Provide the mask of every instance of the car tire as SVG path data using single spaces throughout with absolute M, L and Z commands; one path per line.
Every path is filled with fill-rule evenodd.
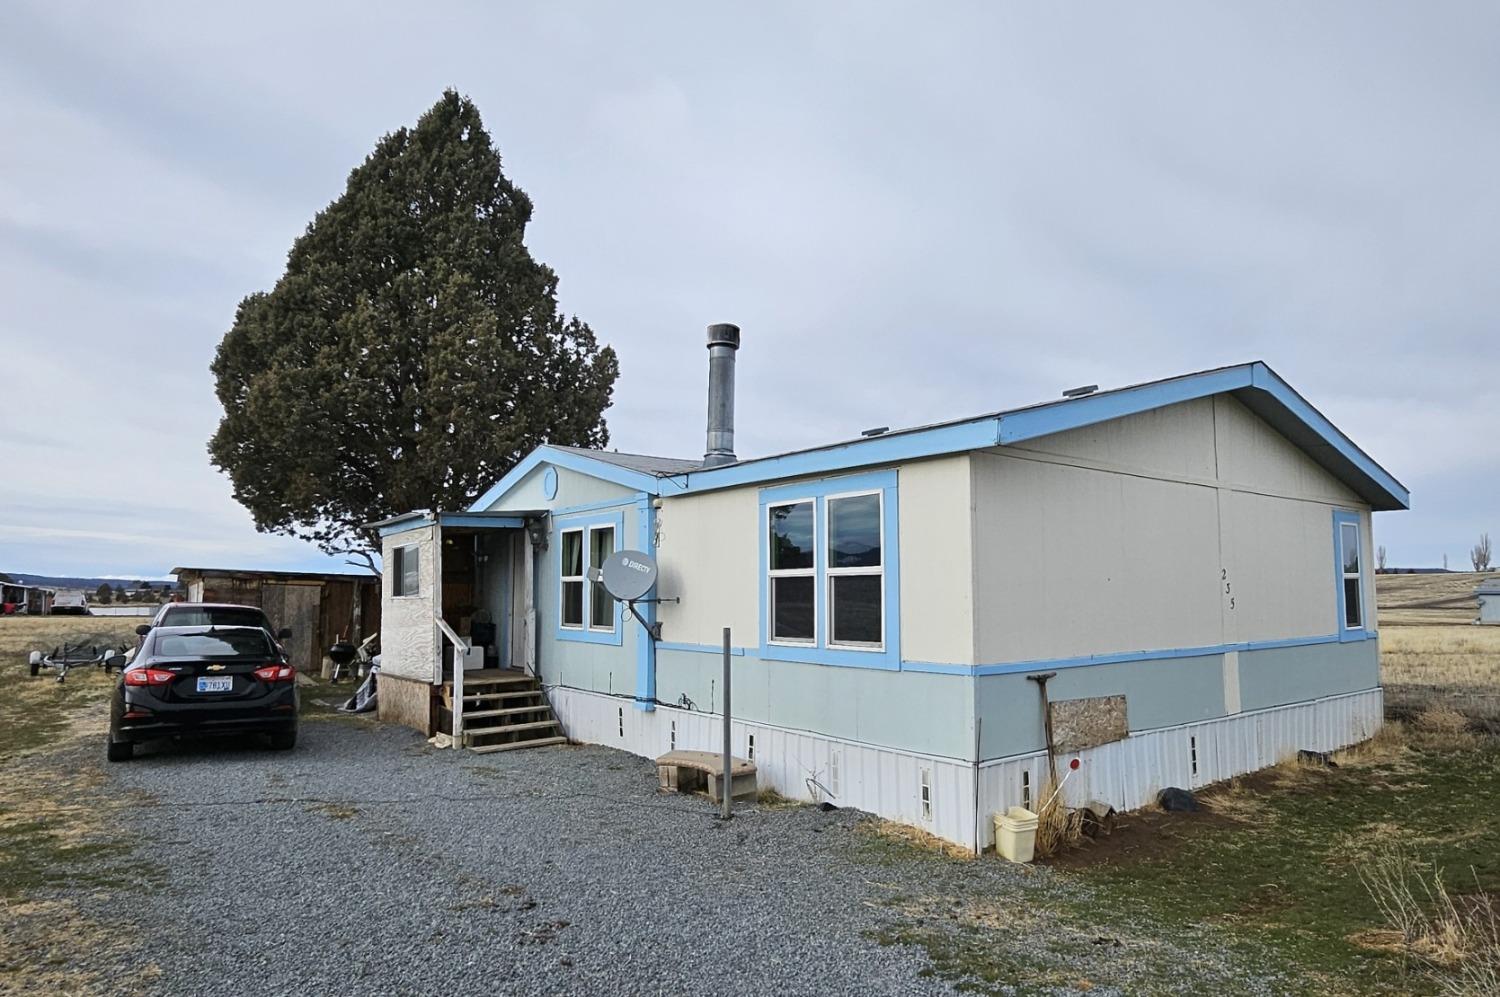
M 295 747 L 297 739 L 297 731 L 293 729 L 289 731 L 278 731 L 270 734 L 269 739 L 271 748 L 280 751 L 290 750 Z
M 131 760 L 134 754 L 134 743 L 129 741 L 116 741 L 112 737 L 107 739 L 106 752 L 107 760 L 111 762 L 121 762 Z

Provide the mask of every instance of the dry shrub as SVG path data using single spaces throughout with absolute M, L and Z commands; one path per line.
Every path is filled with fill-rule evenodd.
M 1469 719 L 1452 707 L 1430 707 L 1421 711 L 1412 721 L 1411 727 L 1417 741 L 1424 748 L 1442 750 L 1472 750 L 1480 746 L 1482 740 L 1469 730 Z
M 1401 954 L 1404 967 L 1416 965 L 1431 976 L 1440 993 L 1461 997 L 1500 997 L 1500 913 L 1491 897 L 1481 892 L 1456 896 L 1448 890 L 1440 871 L 1434 864 L 1419 860 L 1407 848 L 1388 847 L 1379 851 L 1359 869 L 1360 879 L 1391 931 L 1393 944 Z
M 1042 794 L 1043 805 L 1037 813 L 1038 821 L 1035 840 L 1035 858 L 1046 858 L 1055 856 L 1075 846 L 1082 838 L 1082 814 L 1066 806 L 1061 793 L 1055 792 L 1050 779 L 1044 786 Z
M 970 859 L 974 858 L 974 853 L 969 849 L 912 826 L 886 820 L 875 819 L 861 822 L 857 827 L 864 832 L 892 842 L 896 842 L 928 851 L 933 851 L 946 857 Z
M 1424 710 L 1414 718 L 1413 724 L 1420 732 L 1450 736 L 1465 732 L 1468 724 L 1467 719 L 1455 709 L 1444 707 L 1431 707 Z
M 804 805 L 798 801 L 788 798 L 773 788 L 767 788 L 757 791 L 757 805 L 770 809 L 790 808 Z

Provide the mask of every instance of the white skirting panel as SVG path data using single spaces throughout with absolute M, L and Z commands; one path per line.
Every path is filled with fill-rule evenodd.
M 1081 765 L 1064 786 L 1064 798 L 1075 807 L 1097 798 L 1123 811 L 1150 805 L 1164 787 L 1197 788 L 1273 765 L 1302 749 L 1329 751 L 1366 740 L 1379 730 L 1383 716 L 1381 689 L 1372 690 L 1174 727 L 1134 732 L 1127 739 L 1076 753 Z M 927 756 L 761 724 L 733 722 L 731 751 L 738 757 L 754 757 L 761 789 L 773 789 L 789 798 L 852 807 L 913 826 L 967 847 L 976 845 L 975 768 L 971 762 Z M 568 737 L 654 759 L 672 749 L 722 751 L 719 715 L 664 706 L 648 712 L 636 710 L 630 700 L 571 688 L 551 687 L 547 693 Z M 1039 808 L 1049 775 L 1044 751 L 985 762 L 979 768 L 979 847 L 993 845 L 992 815 L 1024 802 Z M 1058 757 L 1060 775 L 1067 772 L 1068 755 Z
M 1379 731 L 1383 716 L 1382 690 L 1378 689 L 1252 712 L 1182 726 L 1134 732 L 1127 739 L 1058 758 L 1059 776 L 1066 776 L 1070 759 L 1077 756 L 1081 767 L 1064 783 L 1063 796 L 1072 807 L 1099 799 L 1124 812 L 1152 804 L 1159 790 L 1171 786 L 1193 789 L 1268 767 L 1296 754 L 1298 750 L 1330 751 L 1366 740 Z M 1049 778 L 1045 752 L 988 761 L 980 769 L 981 813 L 987 816 L 1021 803 L 1028 784 L 1033 807 L 1045 802 L 1041 794 Z M 979 829 L 982 846 L 993 844 L 993 831 L 987 819 Z
M 973 763 L 917 754 L 766 725 L 732 722 L 732 754 L 742 758 L 751 757 L 750 738 L 754 736 L 754 756 L 760 789 L 773 789 L 787 798 L 856 808 L 921 829 L 972 848 L 974 837 L 974 770 Z M 630 700 L 560 686 L 548 688 L 548 695 L 569 739 L 612 747 L 652 759 L 674 748 L 681 750 L 722 751 L 722 719 L 718 714 L 661 706 L 650 712 L 636 710 Z

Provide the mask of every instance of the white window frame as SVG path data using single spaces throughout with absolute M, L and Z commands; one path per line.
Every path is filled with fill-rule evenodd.
M 825 569 L 828 631 L 826 646 L 832 648 L 883 653 L 885 649 L 886 596 L 885 587 L 885 573 L 887 560 L 885 531 L 884 490 L 876 488 L 833 494 L 824 497 L 824 516 L 827 522 L 822 553 Z M 878 525 L 880 537 L 881 562 L 878 568 L 860 567 L 836 568 L 832 565 L 828 548 L 832 535 L 832 503 L 841 499 L 861 497 L 875 494 L 878 500 Z M 836 617 L 834 578 L 843 576 L 874 576 L 879 578 L 880 611 L 879 628 L 881 639 L 877 642 L 842 642 L 835 640 L 834 621 Z
M 587 576 L 588 566 L 588 537 L 586 527 L 575 527 L 559 530 L 558 549 L 559 577 L 560 579 L 558 617 L 560 629 L 582 632 L 587 629 L 586 625 L 590 617 L 588 602 L 590 584 Z M 564 575 L 565 566 L 563 562 L 566 543 L 565 539 L 570 532 L 579 534 L 581 575 Z M 581 582 L 580 619 L 578 624 L 568 623 L 565 618 L 566 594 L 567 585 L 573 582 Z
M 1365 630 L 1366 613 L 1363 575 L 1365 562 L 1360 525 L 1359 521 L 1341 520 L 1339 524 L 1339 566 L 1342 586 L 1346 589 L 1348 581 L 1352 579 L 1356 581 L 1358 620 L 1351 625 L 1348 621 L 1348 605 L 1347 594 L 1344 599 L 1344 619 L 1340 621 L 1340 629 L 1345 630 Z M 1346 568 L 1347 536 L 1349 531 L 1353 531 L 1355 551 L 1357 558 L 1357 570 L 1351 573 Z
M 391 559 L 392 569 L 392 598 L 421 598 L 421 544 L 413 542 L 393 546 Z M 403 591 L 402 580 L 407 559 L 406 551 L 417 551 L 417 561 L 416 586 L 415 591 Z
M 789 647 L 817 647 L 821 621 L 819 617 L 818 580 L 819 550 L 822 532 L 819 528 L 818 502 L 817 497 L 810 496 L 765 504 L 761 523 L 762 539 L 766 553 L 766 592 L 767 620 L 766 641 L 771 644 Z M 813 532 L 812 543 L 813 565 L 807 568 L 772 569 L 771 517 L 775 509 L 810 504 L 813 514 Z M 776 636 L 776 613 L 774 578 L 807 577 L 813 581 L 813 619 L 812 636 L 807 639 L 780 638 Z
M 593 622 L 593 603 L 594 583 L 588 578 L 589 570 L 593 566 L 592 559 L 595 532 L 609 531 L 612 539 L 610 555 L 619 550 L 618 544 L 619 540 L 614 523 L 604 523 L 585 527 L 585 548 L 583 552 L 583 561 L 585 588 L 584 607 L 584 629 L 597 633 L 614 633 L 617 625 L 617 617 L 613 606 L 611 606 L 610 624 L 606 626 L 596 626 Z

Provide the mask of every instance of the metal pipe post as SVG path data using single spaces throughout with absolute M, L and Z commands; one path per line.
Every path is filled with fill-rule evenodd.
M 731 679 L 731 630 L 727 626 L 723 631 L 723 731 L 722 756 L 723 770 L 721 786 L 721 818 L 726 820 L 731 817 L 732 784 L 731 715 L 730 685 Z

